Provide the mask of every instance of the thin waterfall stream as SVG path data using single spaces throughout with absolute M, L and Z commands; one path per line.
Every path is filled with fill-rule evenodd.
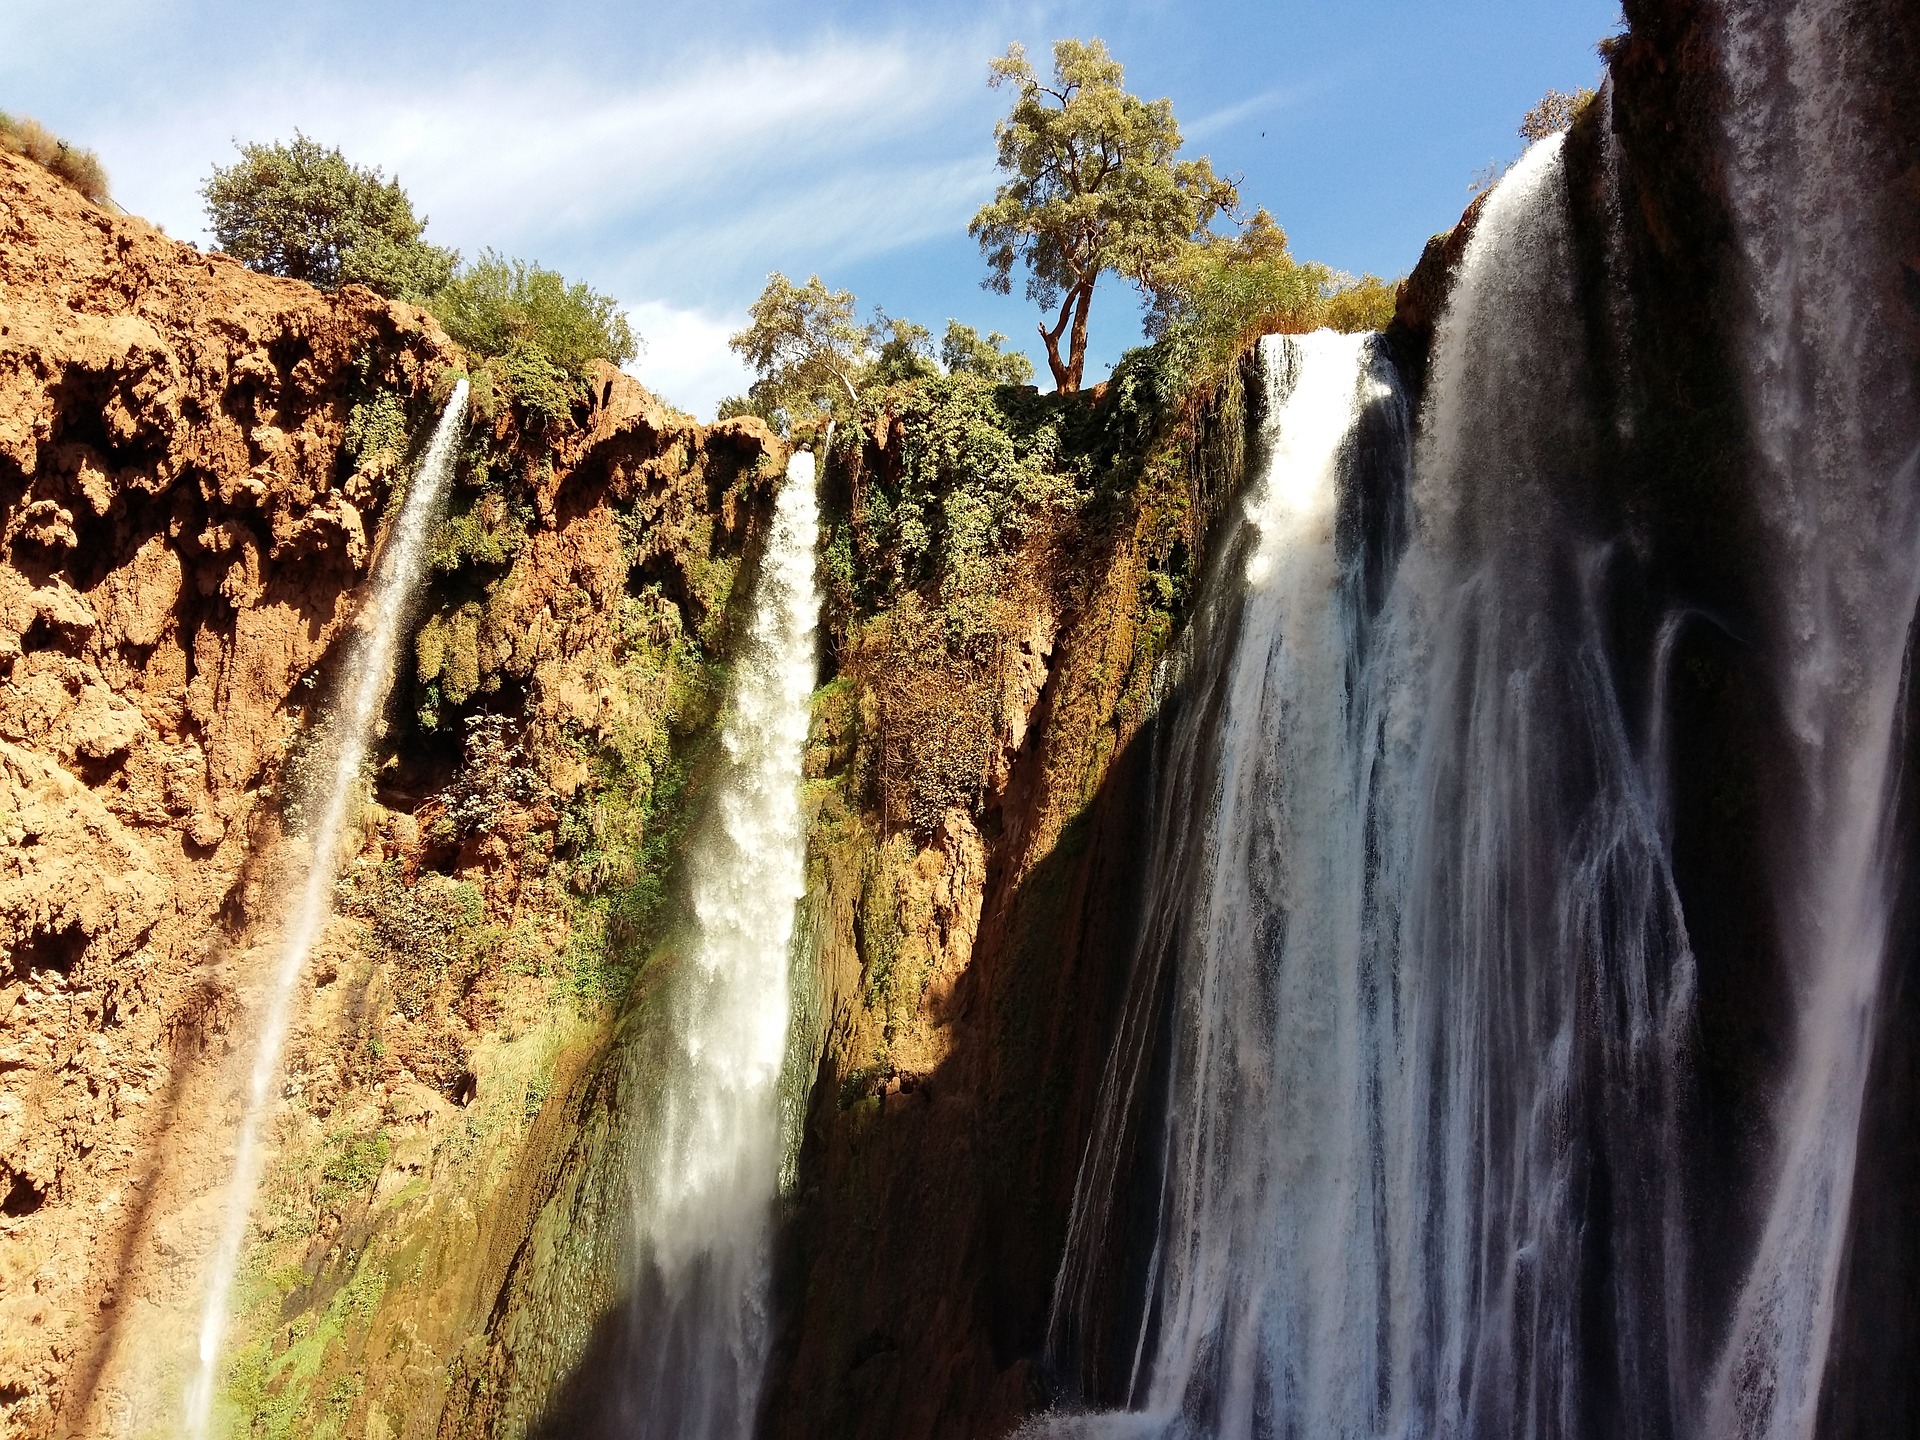
M 295 993 L 310 953 L 328 921 L 345 839 L 363 784 L 362 772 L 390 686 L 400 634 L 421 576 L 431 524 L 441 510 L 452 481 L 465 419 L 469 385 L 463 377 L 454 386 L 383 550 L 344 665 L 341 703 L 327 723 L 324 779 L 311 797 L 314 819 L 307 833 L 307 872 L 287 927 L 258 1024 L 245 1108 L 223 1206 L 221 1224 L 207 1279 L 198 1336 L 196 1369 L 186 1396 L 186 1429 L 191 1440 L 208 1436 L 229 1307 L 263 1161 L 261 1146 L 293 1017 Z

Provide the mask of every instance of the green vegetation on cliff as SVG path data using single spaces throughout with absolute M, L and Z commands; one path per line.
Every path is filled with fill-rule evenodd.
M 476 355 L 490 358 L 534 354 L 576 381 L 585 377 L 589 363 L 600 358 L 620 366 L 638 357 L 639 343 L 616 301 L 581 282 L 569 283 L 558 273 L 521 260 L 510 260 L 488 249 L 453 277 L 431 298 L 430 307 L 452 337 Z
M 219 248 L 257 271 L 306 281 L 324 290 L 359 283 L 383 295 L 426 306 L 473 359 L 474 407 L 489 418 L 496 398 L 514 401 L 535 425 L 564 425 L 580 401 L 593 361 L 621 366 L 638 357 L 641 344 L 615 299 L 539 265 L 486 250 L 464 266 L 458 253 L 423 240 L 425 225 L 399 181 L 297 132 L 292 142 L 239 144 L 240 160 L 214 169 L 201 190 Z

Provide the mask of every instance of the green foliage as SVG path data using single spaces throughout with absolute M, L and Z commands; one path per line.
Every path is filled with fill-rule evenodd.
M 716 419 L 721 421 L 741 416 L 757 416 L 778 431 L 784 422 L 779 409 L 763 400 L 748 396 L 725 396 L 717 406 Z
M 422 241 L 425 217 L 417 217 L 398 179 L 388 180 L 380 169 L 355 166 L 342 155 L 297 132 L 293 141 L 239 145 L 240 160 L 229 167 L 216 167 L 201 189 L 218 246 L 254 270 L 307 281 L 324 289 L 357 282 L 394 298 L 423 303 L 446 283 L 458 260 L 457 253 Z
M 852 531 L 842 531 L 833 516 L 823 537 L 824 567 L 830 588 L 857 572 L 862 582 L 844 603 L 882 609 L 907 590 L 929 590 L 953 600 L 990 590 L 999 553 L 1020 544 L 1035 523 L 1071 514 L 1083 500 L 1092 477 L 1085 460 L 1068 455 L 1068 412 L 1027 392 L 1009 391 L 969 372 L 864 393 L 855 415 L 856 431 L 872 427 L 882 415 L 904 435 L 899 474 L 864 488 L 862 510 Z
M 392 967 L 390 979 L 397 1009 L 410 1021 L 425 1014 L 441 981 L 451 974 L 463 984 L 475 976 L 497 944 L 499 933 L 486 923 L 484 901 L 477 885 L 430 873 L 409 884 L 397 860 L 390 860 L 374 870 L 355 872 L 339 886 L 340 910 L 367 923 L 367 946 L 375 959 Z
M 427 559 L 433 571 L 448 576 L 472 566 L 500 570 L 510 565 L 524 546 L 533 514 L 523 501 L 508 501 L 500 492 L 489 490 L 474 499 L 468 506 L 442 520 L 429 537 Z
M 869 331 L 856 321 L 856 300 L 850 291 L 830 291 L 817 274 L 798 287 L 778 271 L 771 273 L 761 294 L 750 309 L 750 325 L 730 338 L 728 346 L 741 355 L 757 376 L 748 395 L 753 412 L 790 423 L 810 418 L 830 408 L 839 396 L 855 400 L 855 380 L 869 363 Z
M 573 406 L 580 393 L 579 384 L 562 369 L 550 361 L 543 350 L 530 346 L 511 349 L 496 362 L 497 374 L 507 390 L 527 413 L 552 423 L 563 424 L 571 418 Z
M 614 299 L 538 265 L 484 250 L 478 259 L 462 269 L 433 298 L 430 308 L 452 337 L 476 355 L 485 358 L 537 357 L 549 370 L 575 380 L 584 379 L 590 361 L 601 358 L 621 366 L 637 358 L 641 344 Z M 508 365 L 508 378 L 519 396 L 521 380 Z
M 514 732 L 507 718 L 496 713 L 467 716 L 463 764 L 448 787 L 440 795 L 445 807 L 433 826 L 435 839 L 461 840 L 490 831 L 510 806 L 531 804 L 544 788 L 527 756 L 522 737 Z
M 982 337 L 977 329 L 950 318 L 941 346 L 941 361 L 950 374 L 972 375 L 996 384 L 1025 385 L 1033 380 L 1033 366 L 1025 354 L 1005 351 L 1007 337 L 996 330 Z
M 382 389 L 351 407 L 342 449 L 357 471 L 382 477 L 394 474 L 405 458 L 409 442 L 407 420 L 400 398 L 392 391 Z
M 1299 333 L 1323 327 L 1350 332 L 1384 329 L 1394 312 L 1395 286 L 1377 277 L 1347 278 L 1315 262 L 1295 260 L 1284 233 L 1263 208 L 1231 236 L 1211 235 L 1182 247 L 1156 274 L 1146 326 L 1183 369 L 1185 384 L 1194 392 L 1207 393 L 1223 381 L 1238 356 L 1259 336 L 1270 333 Z
M 107 174 L 95 151 L 74 146 L 54 135 L 31 117 L 15 117 L 0 111 L 0 150 L 21 155 L 44 168 L 89 200 L 102 205 L 111 204 Z
M 1286 236 L 1263 208 L 1235 236 L 1212 236 L 1183 246 L 1158 272 L 1146 324 L 1149 333 L 1187 361 L 1195 384 L 1204 385 L 1221 378 L 1245 345 L 1263 333 L 1303 331 L 1314 328 L 1330 274 L 1323 266 L 1296 261 L 1289 251 Z
M 969 225 L 988 262 L 988 288 L 1008 294 L 1016 264 L 1028 269 L 1027 296 L 1044 309 L 1061 305 L 1053 329 L 1042 331 L 1057 389 L 1070 394 L 1083 382 L 1087 313 L 1099 275 L 1111 271 L 1144 286 L 1183 246 L 1203 235 L 1214 217 L 1238 205 L 1235 185 L 1215 175 L 1208 159 L 1180 161 L 1181 136 L 1169 100 L 1146 102 L 1124 91 L 1122 68 L 1100 40 L 1055 42 L 1053 83 L 1042 84 L 1018 43 L 992 64 L 992 84 L 1015 90 L 1013 110 L 996 128 L 999 167 L 1007 177 Z M 1063 359 L 1058 343 L 1070 324 L 1069 351 Z
M 1358 278 L 1338 277 L 1329 290 L 1322 306 L 1321 325 L 1347 333 L 1354 333 L 1385 330 L 1392 319 L 1396 308 L 1397 285 L 1373 275 L 1365 275 Z
M 869 383 L 890 384 L 929 378 L 940 372 L 932 357 L 931 334 L 926 328 L 904 318 L 890 317 L 877 307 L 868 328 L 868 337 L 874 348 L 874 358 L 864 377 Z
M 323 1209 L 331 1208 L 344 1199 L 361 1196 L 371 1191 L 385 1168 L 391 1153 L 390 1141 L 382 1129 L 362 1134 L 347 1134 L 334 1137 L 328 1147 L 320 1169 L 320 1183 L 316 1191 L 316 1203 Z
M 565 959 L 576 1001 L 588 1010 L 622 1001 L 642 964 L 665 935 L 671 914 L 672 879 L 697 805 L 695 798 L 714 740 L 727 674 L 709 661 L 703 642 L 687 631 L 680 608 L 651 586 L 623 600 L 617 622 L 622 681 L 631 702 L 624 719 L 582 747 L 591 771 L 560 814 L 554 852 L 566 865 L 570 886 L 580 898 Z

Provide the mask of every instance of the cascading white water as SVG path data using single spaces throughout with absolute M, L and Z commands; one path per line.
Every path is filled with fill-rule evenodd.
M 820 605 L 814 570 L 818 532 L 814 455 L 795 453 L 780 493 L 722 733 L 726 762 L 710 821 L 697 833 L 689 857 L 694 924 L 690 952 L 665 979 L 665 1005 L 628 1061 L 639 1111 L 631 1149 L 636 1257 L 629 1374 L 609 1377 L 616 1431 L 643 1440 L 742 1440 L 751 1433 L 767 1350 L 773 1208 L 782 1156 L 779 1082 L 788 1040 L 790 948 L 806 875 L 800 786 L 817 660 L 815 636 Z
M 1799 992 L 1794 1059 L 1775 1114 L 1776 1186 L 1712 1386 L 1710 1434 L 1783 1440 L 1813 1434 L 1833 1325 L 1836 1284 L 1846 1237 L 1891 901 L 1885 851 L 1908 629 L 1920 598 L 1920 420 L 1888 277 L 1899 274 L 1900 255 L 1882 253 L 1882 207 L 1892 202 L 1873 114 L 1879 94 L 1861 68 L 1879 40 L 1872 8 L 1837 0 L 1727 0 L 1719 35 L 1730 99 L 1724 113 L 1728 195 L 1746 273 L 1738 344 L 1757 471 L 1750 486 L 1766 523 L 1777 651 L 1787 663 L 1775 680 L 1797 749 L 1800 789 L 1774 876 L 1787 961 Z
M 206 1288 L 198 1337 L 197 1366 L 186 1396 L 186 1430 L 192 1440 L 207 1436 L 231 1292 L 243 1247 L 262 1160 L 260 1148 L 293 1015 L 295 993 L 309 954 L 328 920 L 345 837 L 362 785 L 362 771 L 390 684 L 399 635 L 422 572 L 429 530 L 452 482 L 467 404 L 468 381 L 457 380 L 382 553 L 344 665 L 341 703 L 330 719 L 325 739 L 329 756 L 322 788 L 315 791 L 306 878 L 295 904 L 260 1016 L 246 1103 Z
M 1363 338 L 1320 333 L 1297 341 L 1268 341 L 1268 372 L 1288 385 L 1272 414 L 1272 458 L 1263 484 L 1246 507 L 1255 533 L 1244 575 L 1245 600 L 1220 723 L 1223 735 L 1266 742 L 1222 744 L 1215 802 L 1203 848 L 1204 889 L 1190 913 L 1192 960 L 1180 983 L 1179 1073 L 1167 1164 L 1170 1182 L 1158 1264 L 1164 1307 L 1146 1409 L 1171 1418 L 1183 1411 L 1210 1413 L 1219 1434 L 1232 1434 L 1255 1413 L 1268 1372 L 1282 1352 L 1302 1413 L 1331 1418 L 1371 1404 L 1369 1301 L 1379 1288 L 1364 1179 L 1368 1166 L 1367 1092 L 1378 1056 L 1366 1053 L 1362 959 L 1366 837 L 1356 745 L 1363 733 L 1346 683 L 1357 618 L 1343 599 L 1336 531 L 1339 455 L 1359 410 L 1382 392 Z
M 1630 745 L 1590 594 L 1602 555 L 1570 539 L 1558 497 L 1580 480 L 1585 379 L 1559 140 L 1533 148 L 1488 201 L 1436 342 L 1426 426 L 1412 488 L 1415 533 L 1377 618 L 1365 613 L 1364 550 L 1338 533 L 1361 418 L 1395 382 L 1372 342 L 1328 336 L 1266 341 L 1271 462 L 1248 505 L 1254 535 L 1216 729 L 1213 788 L 1196 791 L 1206 816 L 1174 842 L 1198 848 L 1171 896 L 1177 974 L 1158 1230 L 1127 1390 L 1133 1414 L 1044 1420 L 1036 1434 L 1191 1437 L 1566 1436 L 1590 1433 L 1596 1395 L 1629 1395 L 1609 1434 L 1668 1435 L 1690 1402 L 1678 1125 L 1694 976 L 1646 776 L 1659 768 Z M 1611 1306 L 1596 1315 L 1585 1278 L 1598 1234 L 1614 1246 Z

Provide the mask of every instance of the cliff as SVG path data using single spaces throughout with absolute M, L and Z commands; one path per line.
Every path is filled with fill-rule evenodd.
M 623 1123 L 682 893 L 681 843 L 703 812 L 732 651 L 786 445 L 751 419 L 702 428 L 603 368 L 563 419 L 527 410 L 414 308 L 260 277 L 96 208 L 21 160 L 0 154 L 0 1365 L 0 1436 L 131 1432 L 163 1422 L 179 1391 L 250 1043 L 240 1018 L 274 958 L 310 736 L 390 506 L 457 374 L 472 375 L 477 411 L 379 746 L 334 922 L 310 965 L 230 1335 L 221 1406 L 251 1433 L 471 1437 L 619 1433 L 617 1365 L 645 1306 L 624 1290 L 631 1190 Z M 823 436 L 821 565 L 828 635 L 807 749 L 808 879 L 763 1433 L 924 1440 L 1002 1435 L 1064 1393 L 1045 1367 L 1048 1313 L 1079 1169 L 1135 968 L 1143 845 L 1198 583 L 1261 420 L 1242 374 L 1200 399 L 1153 354 L 1130 358 L 1100 392 L 1060 400 L 959 375 L 871 389 Z M 1714 118 L 1725 104 L 1707 8 L 1687 0 L 1630 0 L 1605 91 L 1566 139 L 1580 334 L 1561 337 L 1591 363 L 1596 437 L 1564 485 L 1568 536 L 1609 542 L 1593 573 L 1597 635 L 1636 725 L 1662 695 L 1674 887 L 1699 975 L 1700 1066 L 1688 1121 L 1704 1193 L 1761 1193 L 1769 1080 L 1792 1045 L 1792 999 L 1768 883 L 1766 797 L 1781 790 L 1792 746 L 1760 643 L 1768 622 L 1741 372 L 1729 336 L 1742 292 Z M 1878 1025 L 1874 1107 L 1826 1411 L 1835 1434 L 1912 1413 L 1920 1086 L 1915 886 L 1902 880 Z M 1401 291 L 1389 345 L 1415 391 L 1479 206 L 1432 243 Z M 1728 1309 L 1763 1216 L 1736 1205 L 1714 1219 L 1684 1278 L 1705 1316 Z M 1887 148 L 1888 210 L 1915 192 L 1912 145 Z M 1099 1255 L 1093 1294 L 1127 1289 L 1126 1256 Z M 1134 1035 L 1151 1050 L 1168 998 L 1146 995 Z M 1920 55 L 1911 23 L 1889 42 L 1890 71 Z M 1885 310 L 1912 317 L 1914 260 Z
M 229 1027 L 273 957 L 306 724 L 330 698 L 332 658 L 380 540 L 388 504 L 465 359 L 424 313 L 351 287 L 334 295 L 258 275 L 95 207 L 24 160 L 0 154 L 0 988 L 0 1435 L 140 1425 L 171 1411 L 187 1349 L 154 1342 L 191 1335 L 195 1280 L 217 1208 L 247 1037 Z M 340 915 L 311 968 L 247 1282 L 253 1307 L 235 1327 L 234 1402 L 290 1424 L 351 1372 L 362 1418 L 393 1388 L 437 1411 L 437 1393 L 409 1370 L 428 1354 L 441 1374 L 511 1252 L 541 1110 L 603 1041 L 620 961 L 604 932 L 616 898 L 653 878 L 638 854 L 663 826 L 629 771 L 696 747 L 710 723 L 734 584 L 784 455 L 757 421 L 701 430 L 609 368 L 562 422 L 524 413 L 504 394 L 484 405 L 463 455 L 459 499 L 434 538 L 434 581 L 393 701 L 361 852 L 342 885 Z M 326 1309 L 374 1240 L 436 1254 L 441 1290 L 384 1307 L 362 1282 L 342 1323 Z M 313 1310 L 325 1340 L 289 1372 L 282 1316 Z M 406 1354 L 384 1370 L 380 1336 L 398 1327 Z

